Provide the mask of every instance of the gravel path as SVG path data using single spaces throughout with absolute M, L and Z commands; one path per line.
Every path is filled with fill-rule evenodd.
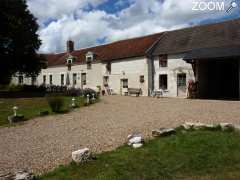
M 0 128 L 0 172 L 14 171 L 20 169 L 27 169 L 36 173 L 40 173 L 48 171 L 61 164 L 65 164 L 71 162 L 71 152 L 80 148 L 89 147 L 92 151 L 97 152 L 111 150 L 124 143 L 128 134 L 135 132 L 141 132 L 146 137 L 150 137 L 152 129 L 160 127 L 174 127 L 186 121 L 197 122 L 195 121 L 206 122 L 227 122 L 240 123 L 240 102 L 236 101 L 191 100 L 185 99 L 174 99 L 168 98 L 158 99 L 146 97 L 131 97 L 109 96 L 103 98 L 101 102 L 91 106 L 82 108 L 68 114 L 53 116 L 41 117 L 25 122 L 25 124 L 9 128 Z

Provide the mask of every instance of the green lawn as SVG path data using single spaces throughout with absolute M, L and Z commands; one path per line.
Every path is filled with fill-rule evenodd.
M 40 97 L 42 98 L 14 98 L 4 99 L 0 99 L 0 126 L 7 125 L 8 125 L 8 122 L 7 118 L 8 116 L 13 114 L 13 109 L 12 111 L 13 106 L 18 106 L 19 110 L 18 111 L 19 114 L 23 114 L 24 115 L 26 120 L 32 118 L 36 116 L 38 116 L 40 111 L 49 111 L 50 114 L 54 114 L 51 111 L 51 110 L 45 97 Z M 65 105 L 64 109 L 67 111 L 71 102 L 72 97 L 64 97 Z M 81 107 L 82 106 L 84 105 L 84 98 L 80 97 L 76 97 L 76 104 Z
M 215 179 L 223 180 L 230 179 L 240 179 L 240 134 L 234 132 L 206 131 L 192 131 L 187 133 L 179 132 L 175 135 L 168 137 L 155 139 L 148 142 L 141 148 L 137 149 L 133 149 L 127 146 L 121 147 L 114 151 L 97 155 L 97 160 L 92 161 L 85 164 L 79 165 L 72 163 L 67 166 L 62 166 L 49 173 L 37 178 L 43 180 L 47 179 L 54 180 L 70 180 L 74 179 L 79 180 L 95 179 L 102 180 L 113 180 L 117 179 L 126 180 L 130 179 L 132 180 L 147 179 L 151 180 L 156 179 Z

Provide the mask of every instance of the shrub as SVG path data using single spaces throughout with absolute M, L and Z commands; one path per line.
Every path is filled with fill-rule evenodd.
M 74 87 L 67 89 L 66 94 L 68 96 L 80 96 L 82 94 L 82 90 L 78 88 L 72 88 Z
M 65 104 L 64 97 L 57 95 L 49 95 L 45 98 L 47 98 L 47 101 L 50 107 L 53 112 L 57 112 L 58 113 L 63 111 L 64 109 Z
M 46 88 L 43 86 L 27 85 L 17 85 L 11 84 L 11 85 L 3 87 L 1 87 L 1 90 L 11 92 L 33 92 L 44 93 L 46 92 Z
M 88 88 L 87 88 L 83 90 L 83 95 L 86 99 L 87 95 L 89 95 L 90 100 L 93 96 L 94 93 L 94 97 L 97 99 L 99 95 L 95 90 Z

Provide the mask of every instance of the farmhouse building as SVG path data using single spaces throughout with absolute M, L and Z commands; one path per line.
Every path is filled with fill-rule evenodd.
M 167 32 L 163 35 L 153 51 L 152 50 L 152 55 L 154 58 L 154 62 L 156 65 L 157 57 L 168 56 L 169 68 L 159 68 L 155 65 L 157 73 L 161 74 L 166 74 L 168 76 L 168 82 L 170 85 L 167 89 L 171 96 L 182 96 L 182 94 L 186 88 L 187 83 L 189 79 L 193 79 L 198 84 L 197 93 L 200 98 L 220 98 L 236 99 L 240 97 L 240 53 L 240 19 L 220 23 L 193 27 Z M 158 87 L 158 75 L 155 76 L 155 86 Z M 182 63 L 183 61 L 188 62 L 188 65 Z M 174 72 L 178 69 L 177 73 Z M 160 82 L 161 84 L 161 77 Z
M 48 64 L 46 69 L 43 69 L 37 78 L 31 79 L 20 76 L 13 78 L 13 82 L 23 84 L 23 83 L 41 85 L 55 85 L 82 88 L 88 88 L 105 90 L 108 94 L 126 94 L 129 88 L 140 88 L 143 96 L 152 95 L 154 91 L 161 91 L 165 97 L 187 97 L 188 93 L 189 82 L 195 82 L 197 89 L 196 93 L 198 97 L 209 98 L 239 98 L 240 96 L 240 34 L 240 19 L 213 24 L 203 25 L 159 33 L 146 36 L 119 41 L 108 44 L 77 50 L 74 49 L 74 41 L 67 41 L 67 52 L 58 54 L 46 54 Z

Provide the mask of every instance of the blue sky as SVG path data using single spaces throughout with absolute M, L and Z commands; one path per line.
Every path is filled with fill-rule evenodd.
M 40 27 L 38 33 L 42 41 L 40 52 L 49 53 L 56 53 L 65 51 L 66 47 L 65 46 L 67 40 L 72 39 L 75 43 L 75 48 L 77 49 L 112 42 L 118 40 L 150 34 L 167 30 L 171 30 L 200 24 L 213 23 L 238 18 L 240 17 L 240 0 L 236 0 L 238 7 L 233 9 L 230 13 L 226 13 L 226 9 L 230 6 L 231 0 L 47 0 L 27 0 L 30 11 L 37 17 Z M 192 9 L 195 2 L 201 3 L 201 7 L 203 8 L 205 4 L 209 5 L 209 2 L 213 2 L 214 4 L 223 2 L 225 10 L 223 11 L 205 9 L 207 10 L 194 10 Z

